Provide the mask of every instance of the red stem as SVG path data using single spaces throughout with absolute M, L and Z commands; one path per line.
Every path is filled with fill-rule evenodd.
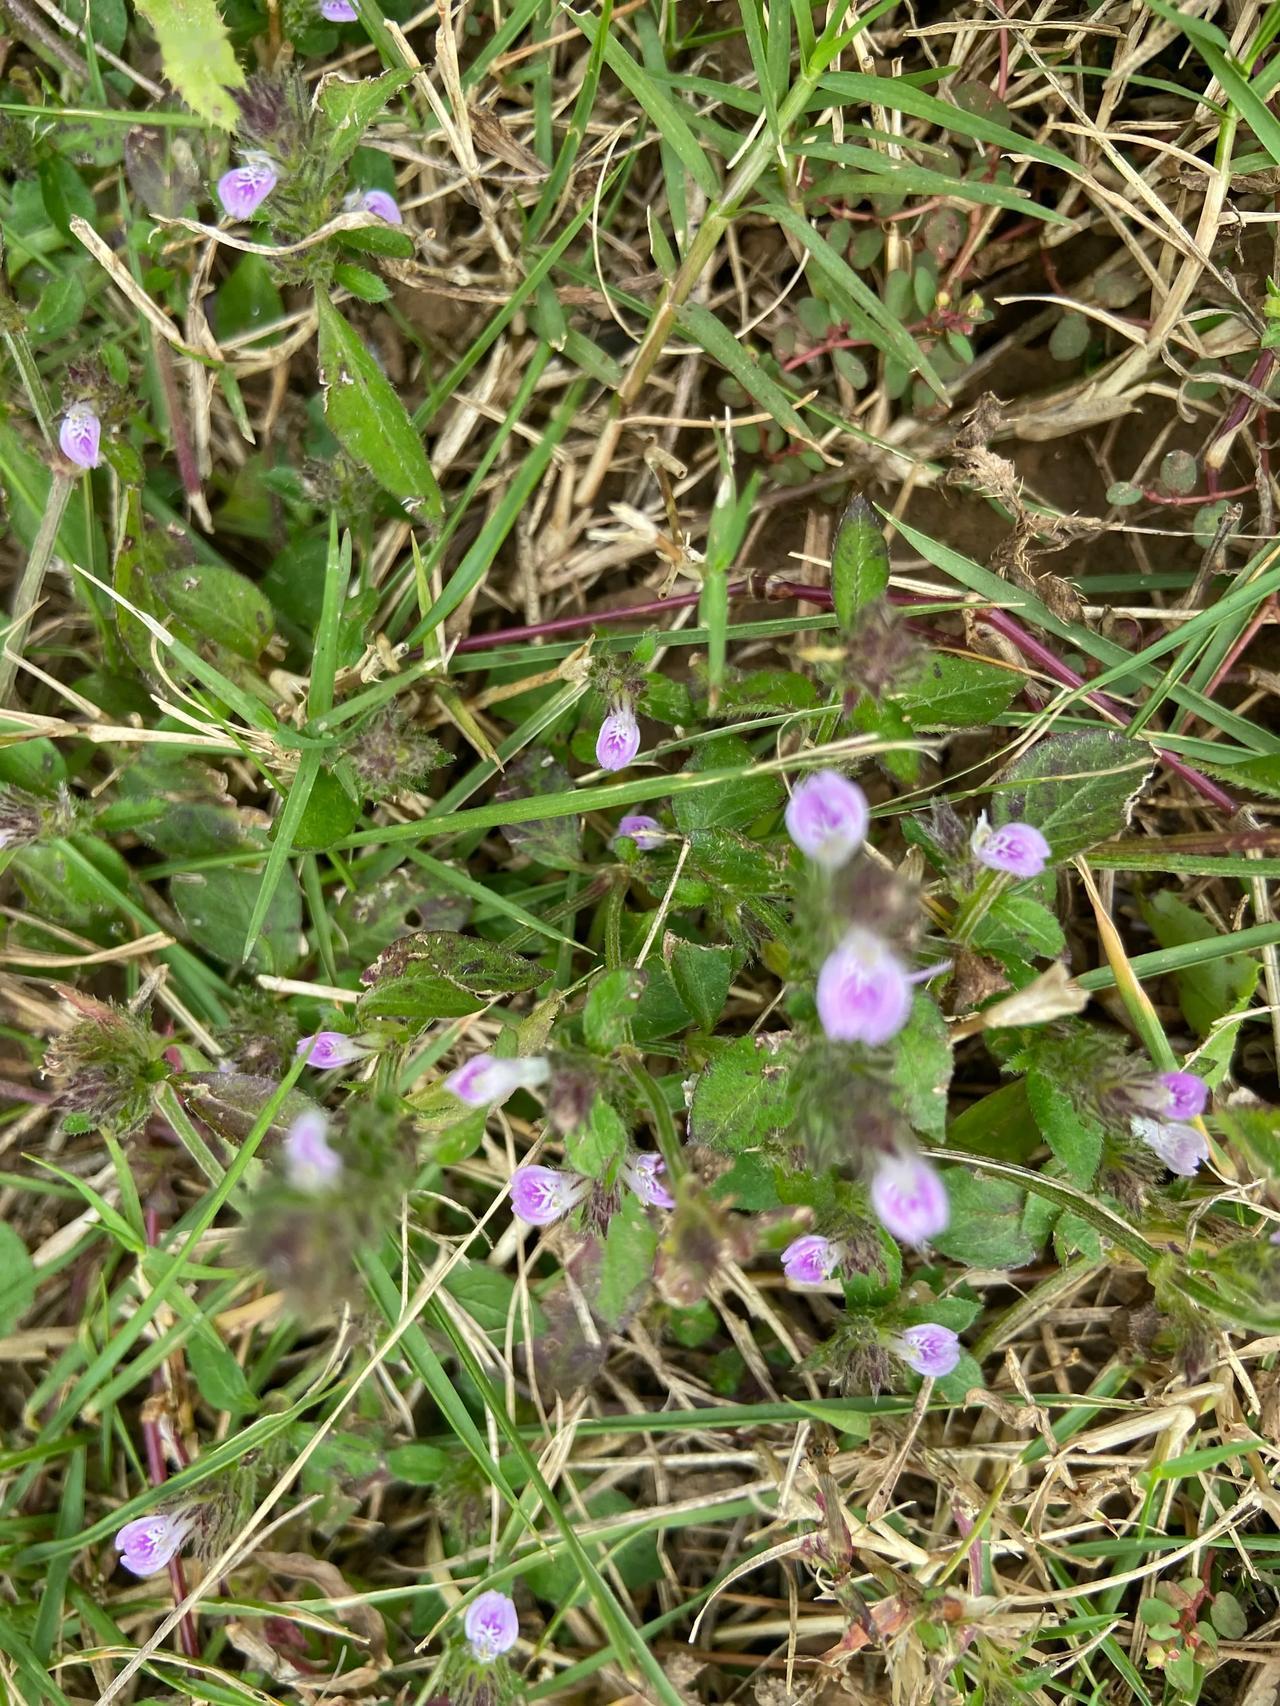
M 142 1425 L 150 1482 L 155 1488 L 166 1484 L 168 1476 L 159 1424 L 145 1419 Z M 193 1616 L 187 1613 L 180 1621 L 178 1627 L 180 1646 L 185 1657 L 196 1658 L 199 1654 L 199 1644 Z M 188 1594 L 181 1557 L 174 1556 L 168 1563 L 168 1572 L 176 1604 L 181 1604 Z M 143 1214 L 147 1247 L 156 1248 L 159 1239 L 160 1219 L 156 1209 L 148 1207 Z M 158 1369 L 152 1374 L 152 1391 L 156 1394 L 164 1394 L 164 1380 L 162 1372 Z
M 698 605 L 701 594 L 694 592 L 606 611 L 554 618 L 544 622 L 468 636 L 458 642 L 455 652 L 475 652 L 506 643 L 520 643 Z M 1008 614 L 994 607 L 984 607 L 981 618 L 1014 644 L 1027 659 L 1064 686 L 1083 687 L 1086 682 Z M 799 599 L 821 608 L 831 608 L 831 591 L 823 586 L 770 579 L 762 586 L 758 577 L 729 584 L 729 597 L 754 596 L 774 600 Z M 1224 789 L 1173 753 L 1159 749 L 1160 760 L 1214 807 L 1233 816 L 1238 804 Z M 1101 692 L 1090 690 L 1085 696 L 1087 701 L 1122 723 L 1130 719 L 1125 707 Z M 890 593 L 892 602 L 912 608 L 919 602 L 903 593 Z

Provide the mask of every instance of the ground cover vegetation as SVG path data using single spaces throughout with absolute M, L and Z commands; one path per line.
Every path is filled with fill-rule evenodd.
M 1276 1695 L 1280 1302 L 1277 550 L 1272 436 L 1280 342 L 1280 4 L 725 0 L 0 0 L 0 491 L 7 614 L 0 663 L 0 1694 L 19 1702 L 661 1702 L 1267 1703 Z

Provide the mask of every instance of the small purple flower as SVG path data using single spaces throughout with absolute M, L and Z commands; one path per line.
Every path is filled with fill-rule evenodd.
M 583 1200 L 591 1188 L 590 1180 L 540 1165 L 525 1165 L 515 1169 L 509 1188 L 513 1209 L 518 1218 L 534 1226 L 546 1226 L 561 1218 Z
M 1193 1119 L 1201 1115 L 1207 1105 L 1209 1093 L 1206 1083 L 1196 1074 L 1182 1071 L 1173 1071 L 1158 1075 L 1157 1083 L 1168 1093 L 1164 1110 L 1179 1122 Z
M 853 927 L 823 963 L 816 985 L 816 1005 L 825 1034 L 833 1040 L 878 1046 L 892 1039 L 908 1021 L 912 999 L 910 975 L 898 957 L 880 937 L 861 927 Z
M 193 1519 L 190 1515 L 154 1512 L 125 1524 L 115 1536 L 114 1544 L 124 1566 L 137 1576 L 146 1577 L 163 1569 L 181 1548 L 193 1525 Z
M 349 23 L 357 21 L 358 15 L 355 7 L 350 0 L 320 0 L 319 10 L 321 15 L 326 21 L 337 24 Z
M 291 1186 L 308 1194 L 319 1194 L 334 1185 L 341 1176 L 343 1169 L 342 1157 L 330 1146 L 327 1138 L 328 1120 L 320 1109 L 306 1110 L 294 1120 L 286 1132 L 282 1145 L 287 1179 Z
M 891 1346 L 915 1373 L 927 1378 L 942 1378 L 952 1373 L 960 1361 L 961 1349 L 957 1334 L 945 1326 L 934 1323 L 925 1323 L 906 1328 Z
M 1210 1151 L 1207 1140 L 1201 1132 L 1192 1126 L 1180 1123 L 1169 1123 L 1141 1116 L 1134 1116 L 1130 1122 L 1132 1134 L 1152 1149 L 1170 1171 L 1182 1177 L 1192 1177 L 1204 1161 L 1208 1160 Z
M 391 194 L 381 189 L 370 189 L 363 192 L 360 198 L 360 204 L 363 209 L 389 224 L 403 225 L 403 217 L 400 208 Z
M 892 1236 L 912 1246 L 921 1246 L 946 1229 L 949 1222 L 949 1202 L 942 1177 L 929 1162 L 917 1155 L 899 1153 L 883 1157 L 878 1164 L 870 1188 L 871 1206 L 879 1221 Z
M 248 219 L 258 207 L 275 188 L 279 180 L 276 168 L 267 156 L 259 153 L 247 157 L 244 164 L 225 173 L 218 181 L 217 194 L 226 215 L 231 219 L 240 220 Z
M 64 455 L 78 467 L 89 470 L 99 467 L 101 460 L 100 444 L 101 438 L 101 424 L 98 415 L 88 404 L 81 402 L 70 407 L 63 417 L 59 432 L 59 445 Z
M 625 816 L 619 820 L 614 840 L 624 837 L 630 838 L 639 851 L 645 852 L 655 850 L 664 844 L 666 837 L 657 820 L 647 815 L 635 814 Z
M 444 1087 L 470 1107 L 481 1107 L 503 1103 L 519 1088 L 535 1088 L 546 1082 L 550 1075 L 550 1064 L 543 1057 L 497 1058 L 485 1052 L 472 1057 L 445 1078 Z
M 645 1206 L 672 1209 L 676 1206 L 675 1198 L 661 1180 L 666 1171 L 666 1162 L 660 1155 L 650 1153 L 634 1156 L 623 1168 L 623 1178 L 630 1189 Z
M 781 1258 L 783 1269 L 788 1279 L 796 1285 L 813 1286 L 824 1284 L 839 1270 L 844 1251 L 839 1242 L 817 1234 L 810 1234 L 796 1238 L 783 1250 Z
M 972 850 L 979 863 L 993 870 L 1010 874 L 1021 880 L 1037 876 L 1043 871 L 1051 853 L 1048 842 L 1040 831 L 1030 824 L 1019 822 L 1008 823 L 992 830 L 984 813 L 974 831 L 971 843 Z
M 327 1069 L 353 1064 L 374 1051 L 344 1033 L 333 1031 L 322 1031 L 302 1038 L 297 1045 L 296 1053 L 304 1058 L 309 1065 L 318 1069 Z
M 481 1594 L 470 1604 L 464 1616 L 463 1627 L 474 1658 L 483 1665 L 492 1662 L 515 1644 L 519 1635 L 518 1614 L 513 1601 L 499 1591 L 490 1590 Z
M 793 792 L 785 813 L 786 828 L 793 842 L 806 855 L 826 870 L 833 871 L 845 864 L 865 840 L 869 819 L 867 800 L 861 789 L 838 772 L 823 770 L 814 773 L 799 783 Z
M 611 772 L 623 769 L 634 760 L 639 750 L 641 737 L 638 722 L 630 706 L 624 703 L 617 706 L 603 721 L 596 742 L 596 758 L 600 767 Z

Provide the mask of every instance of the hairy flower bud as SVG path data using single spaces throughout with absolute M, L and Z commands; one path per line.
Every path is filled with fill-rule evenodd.
M 596 759 L 601 768 L 611 772 L 623 769 L 635 759 L 639 750 L 641 737 L 638 722 L 630 705 L 623 703 L 614 708 L 602 723 L 596 742 Z
M 949 1204 L 944 1183 L 936 1169 L 921 1156 L 902 1153 L 881 1157 L 869 1188 L 871 1205 L 879 1221 L 892 1236 L 911 1246 L 921 1246 L 943 1231 L 949 1223 Z
M 515 1644 L 519 1635 L 519 1618 L 514 1602 L 507 1596 L 496 1590 L 489 1590 L 479 1595 L 469 1606 L 464 1614 L 463 1628 L 473 1656 L 481 1664 L 491 1663 Z
M 816 990 L 817 1010 L 826 1035 L 836 1041 L 861 1043 L 874 1047 L 886 1043 L 902 1029 L 909 1017 L 912 999 L 909 972 L 891 948 L 876 934 L 859 926 L 851 928 L 820 968 Z
M 866 798 L 860 787 L 835 771 L 821 770 L 808 776 L 795 787 L 786 809 L 785 821 L 788 834 L 799 850 L 824 869 L 835 870 L 847 862 L 865 840 L 869 821 L 869 810 Z
M 973 852 L 979 863 L 992 870 L 1010 874 L 1019 879 L 1027 879 L 1040 875 L 1052 854 L 1049 844 L 1041 832 L 1030 824 L 1019 822 L 1011 823 L 992 829 L 984 813 L 975 829 L 971 845 Z
M 96 469 L 101 464 L 101 423 L 98 415 L 86 402 L 73 405 L 64 415 L 59 428 L 59 446 L 65 456 L 75 465 L 86 470 Z
M 937 1323 L 923 1323 L 905 1329 L 892 1343 L 892 1348 L 913 1371 L 925 1378 L 942 1378 L 953 1372 L 960 1360 L 961 1349 L 958 1337 L 951 1329 Z

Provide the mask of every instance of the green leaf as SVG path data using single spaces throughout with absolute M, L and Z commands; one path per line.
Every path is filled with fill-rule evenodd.
M 1008 1269 L 1025 1265 L 1035 1257 L 1038 1245 L 1022 1226 L 1027 1193 L 1009 1181 L 982 1177 L 959 1167 L 943 1170 L 950 1203 L 950 1222 L 946 1230 L 931 1241 L 939 1254 L 972 1267 Z
M 33 345 L 47 344 L 61 337 L 79 324 L 84 312 L 86 298 L 84 287 L 78 274 L 70 271 L 56 275 L 44 289 L 27 322 L 27 330 Z
M 415 1442 L 390 1449 L 387 1454 L 387 1469 L 394 1478 L 410 1485 L 421 1486 L 433 1485 L 440 1480 L 450 1462 L 444 1450 L 422 1443 Z
M 945 1021 L 936 1003 L 921 993 L 914 1000 L 909 1020 L 897 1039 L 893 1070 L 893 1101 L 916 1131 L 939 1140 L 946 1129 L 947 1093 L 953 1067 L 953 1053 Z
M 334 281 L 361 301 L 378 303 L 388 300 L 392 294 L 390 288 L 381 277 L 367 269 L 354 263 L 340 262 L 334 266 Z
M 881 596 L 888 587 L 890 572 L 888 547 L 878 516 L 866 498 L 857 493 L 847 506 L 838 527 L 832 551 L 831 586 L 834 608 L 842 629 L 851 630 L 858 610 Z
M 1201 1036 L 1207 1036 L 1220 1019 L 1247 1006 L 1255 990 L 1262 969 L 1259 961 L 1249 954 L 1234 954 L 1207 959 L 1201 964 L 1192 964 L 1173 974 L 1181 1008 L 1188 1024 Z M 1203 941 L 1218 942 L 1219 932 L 1210 920 L 1166 889 L 1140 901 L 1141 913 L 1163 948 L 1171 948 Z
M 186 1344 L 187 1357 L 194 1379 L 202 1397 L 211 1408 L 235 1416 L 259 1408 L 258 1401 L 249 1387 L 242 1368 L 226 1345 L 209 1328 L 193 1333 Z
M 759 817 L 781 806 L 785 791 L 779 778 L 772 774 L 751 772 L 752 755 L 746 743 L 736 736 L 726 735 L 707 742 L 689 767 L 692 772 L 730 770 L 740 772 L 721 784 L 678 793 L 673 802 L 673 813 L 680 830 L 687 831 L 704 828 L 745 829 Z
M 759 1148 L 789 1128 L 795 1116 L 795 1098 L 791 1070 L 791 1050 L 787 1039 L 772 1033 L 759 1037 L 743 1036 L 718 1053 L 700 1074 L 695 1085 L 689 1116 L 690 1141 L 735 1154 Z
M 256 661 L 273 635 L 274 615 L 269 601 L 249 578 L 230 568 L 201 562 L 178 569 L 162 569 L 151 578 L 158 611 L 172 631 L 197 648 L 211 643 L 220 645 L 249 662 Z
M 7 1334 L 15 1328 L 34 1302 L 37 1282 L 35 1269 L 24 1242 L 15 1229 L 6 1222 L 0 1222 L 0 1334 Z
M 53 225 L 68 239 L 72 236 L 71 219 L 79 216 L 94 225 L 96 218 L 96 211 L 92 195 L 75 166 L 60 155 L 51 153 L 41 161 L 38 168 L 38 177 L 45 208 Z
M 1025 1163 L 1038 1146 L 1040 1139 L 1030 1115 L 1024 1079 L 1018 1078 L 1000 1087 L 963 1110 L 951 1123 L 947 1132 L 947 1148 L 1017 1164 Z
M 1037 1125 L 1049 1148 L 1063 1164 L 1072 1183 L 1086 1190 L 1093 1182 L 1101 1157 L 1104 1134 L 1100 1126 L 1078 1108 L 1067 1092 L 1044 1073 L 1032 1069 L 1027 1073 L 1025 1082 L 1028 1102 Z
M 482 1262 L 467 1262 L 452 1269 L 443 1282 L 443 1289 L 461 1305 L 480 1328 L 490 1337 L 502 1344 L 510 1321 L 514 1343 L 523 1343 L 524 1323 L 520 1308 L 514 1304 L 516 1285 L 509 1275 Z M 531 1301 L 535 1331 L 541 1320 L 541 1313 Z
M 566 1138 L 565 1146 L 567 1159 L 575 1171 L 594 1180 L 603 1180 L 625 1152 L 628 1142 L 628 1127 L 613 1107 L 601 1097 L 596 1096 L 587 1125 Z
M 444 517 L 443 499 L 420 439 L 401 400 L 360 338 L 320 291 L 316 297 L 319 326 L 319 364 L 326 422 L 350 455 L 369 470 L 381 487 L 413 509 L 421 506 L 435 520 Z
M 358 81 L 348 80 L 337 75 L 327 75 L 321 79 L 315 102 L 328 127 L 325 137 L 324 173 L 327 178 L 341 170 L 359 145 L 366 130 L 395 94 L 412 80 L 413 72 L 407 69 L 394 69 L 376 77 Z
M 620 1207 L 610 1221 L 603 1248 L 598 1289 L 593 1301 L 595 1312 L 610 1326 L 616 1326 L 634 1309 L 637 1297 L 648 1285 L 652 1277 L 658 1242 L 657 1230 L 646 1210 L 631 1192 L 626 1192 Z
M 726 946 L 700 946 L 669 934 L 664 944 L 663 957 L 678 993 L 684 1005 L 704 1029 L 710 1030 L 718 1019 L 728 995 L 733 969 L 733 950 Z
M 628 1045 L 632 1039 L 632 1021 L 645 987 L 645 974 L 632 968 L 620 967 L 604 973 L 596 980 L 587 998 L 583 1013 L 584 1037 L 588 1047 L 601 1054 L 608 1054 L 620 1047 Z
M 283 975 L 293 970 L 300 958 L 301 900 L 295 879 L 287 869 L 283 870 L 251 954 L 241 960 L 259 892 L 261 874 L 236 866 L 183 874 L 170 880 L 171 899 L 194 943 L 228 966 L 246 965 L 249 969 Z
M 992 818 L 995 825 L 1022 820 L 1036 825 L 1049 841 L 1055 860 L 1063 861 L 1114 836 L 1129 824 L 1133 807 L 1154 767 L 1148 747 L 1107 729 L 1052 735 L 1040 741 L 1003 772 L 995 784 Z
M 361 802 L 351 792 L 342 771 L 322 767 L 317 774 L 292 837 L 292 848 L 301 851 L 326 851 L 348 835 L 361 816 Z
M 486 939 L 441 931 L 425 931 L 402 937 L 384 951 L 362 977 L 369 986 L 356 1009 L 360 1020 L 381 1016 L 418 1020 L 460 1016 L 480 1010 L 496 997 L 530 990 L 546 980 L 547 973 L 536 963 Z
M 1210 1603 L 1209 1614 L 1213 1628 L 1226 1639 L 1235 1641 L 1242 1640 L 1248 1631 L 1247 1619 L 1238 1599 L 1231 1592 L 1224 1590 L 1216 1593 Z
M 1004 959 L 1053 958 L 1065 949 L 1065 934 L 1055 915 L 1031 894 L 1007 890 L 997 896 L 986 916 L 982 919 L 974 936 L 974 947 Z
M 938 652 L 931 656 L 922 673 L 893 698 L 912 732 L 927 732 L 974 727 L 989 723 L 1007 709 L 1023 684 L 1015 672 L 982 661 Z
M 165 75 L 191 110 L 224 130 L 234 130 L 240 111 L 230 91 L 244 87 L 246 79 L 235 57 L 223 19 L 214 0 L 137 0 L 136 8 L 157 35 Z

